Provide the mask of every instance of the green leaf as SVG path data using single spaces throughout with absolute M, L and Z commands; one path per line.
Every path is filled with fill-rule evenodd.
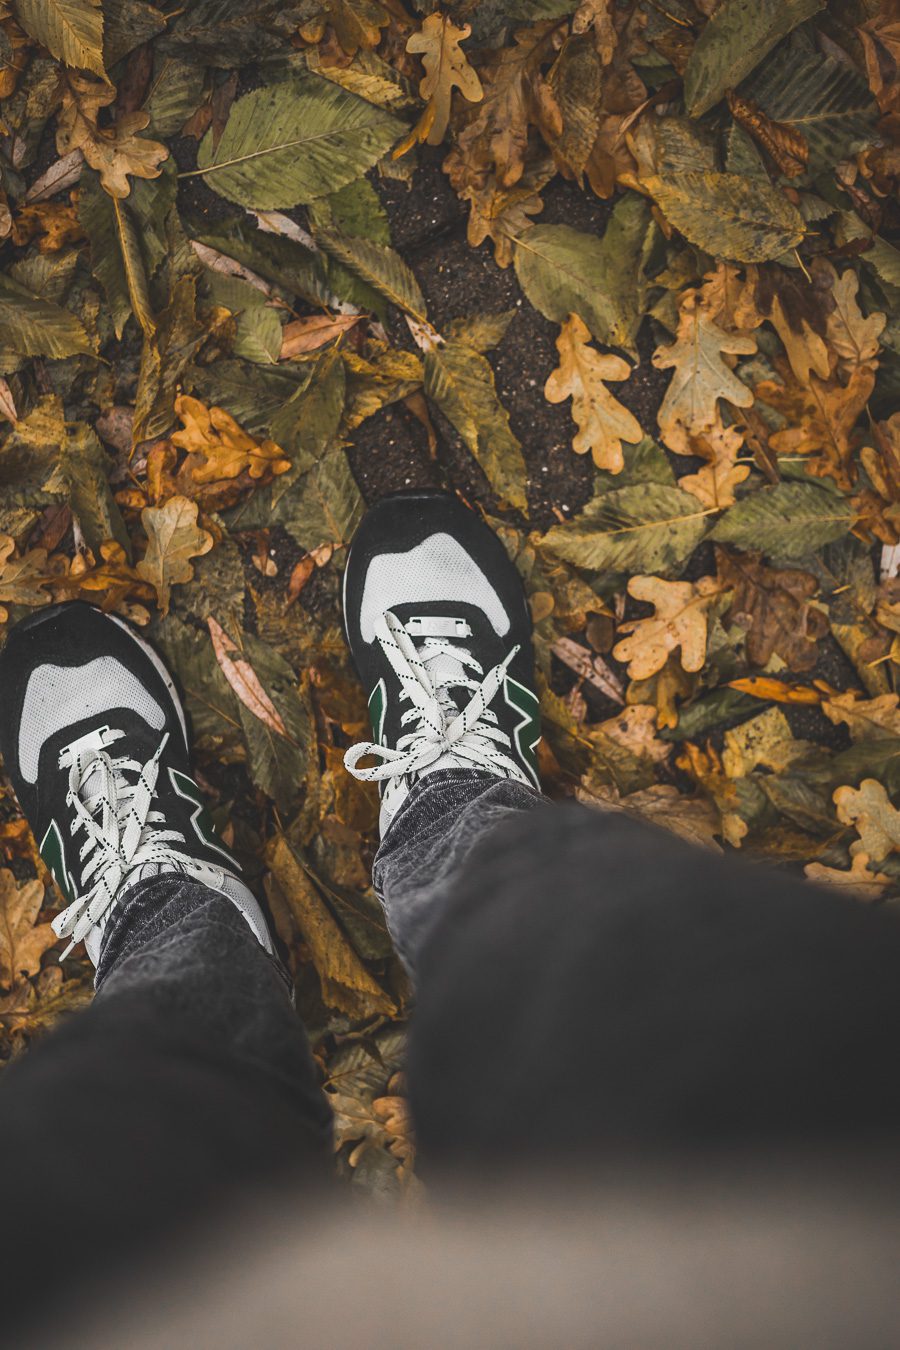
M 73 314 L 57 305 L 33 295 L 6 276 L 0 275 L 0 330 L 3 346 L 22 356 L 45 356 L 53 358 L 63 358 L 80 354 L 93 355 L 88 335 L 79 319 Z
M 363 178 L 354 181 L 335 193 L 311 203 L 308 209 L 310 226 L 314 234 L 329 230 L 336 231 L 339 235 L 365 239 L 375 244 L 390 245 L 391 237 L 387 214 L 379 196 L 367 179 Z M 328 287 L 340 300 L 368 311 L 383 312 L 384 306 L 377 291 L 372 286 L 334 257 L 326 256 L 324 262 Z
M 232 350 L 235 356 L 261 364 L 272 365 L 278 362 L 282 344 L 282 324 L 279 314 L 285 312 L 268 305 L 266 293 L 237 277 L 210 270 L 206 274 L 207 289 L 212 303 L 227 309 L 236 317 L 236 330 Z
M 652 176 L 644 182 L 672 225 L 689 240 L 714 256 L 745 262 L 760 262 L 778 257 L 801 241 L 805 233 L 805 223 L 802 216 L 780 190 L 758 179 L 748 179 L 734 174 L 686 172 L 664 179 Z
M 362 515 L 363 502 L 343 449 L 331 449 L 307 472 L 291 484 L 273 506 L 265 493 L 256 493 L 262 508 L 255 514 L 256 501 L 252 500 L 246 512 L 238 508 L 229 516 L 237 518 L 236 523 L 246 526 L 281 524 L 305 550 L 310 551 L 325 543 L 341 545 L 349 542 Z
M 750 74 L 774 46 L 796 27 L 824 7 L 825 0 L 725 0 L 707 23 L 693 49 L 684 73 L 684 97 L 690 116 L 699 117 Z
M 198 170 L 217 193 L 243 206 L 264 209 L 288 208 L 334 192 L 366 172 L 389 148 L 403 130 L 402 122 L 318 76 L 257 89 L 235 102 L 218 146 L 213 148 L 212 130 L 205 136 L 198 153 Z
M 188 219 L 187 225 L 193 238 L 235 260 L 284 290 L 288 295 L 298 296 L 312 304 L 328 304 L 331 298 L 323 257 L 295 240 L 259 229 L 245 213 L 226 218 L 216 228 L 202 227 Z
M 248 757 L 248 767 L 251 778 L 281 810 L 290 810 L 303 788 L 309 761 L 315 746 L 314 722 L 308 699 L 303 693 L 292 667 L 274 648 L 245 632 L 240 636 L 244 659 L 248 660 L 275 707 L 288 734 L 287 738 L 280 735 L 239 702 L 238 709 Z
M 110 196 L 102 187 L 98 175 L 86 167 L 81 176 L 78 209 L 79 220 L 90 242 L 92 272 L 102 286 L 108 302 L 117 339 L 121 337 L 127 320 L 133 314 L 144 333 L 152 333 L 155 327 L 144 261 L 136 228 L 127 201 Z
M 226 409 L 244 429 L 255 435 L 270 434 L 271 421 L 289 398 L 308 383 L 309 368 L 292 362 L 276 367 L 254 367 L 240 361 L 225 359 L 191 370 L 188 389 L 208 405 L 215 404 Z
M 38 43 L 47 48 L 51 55 L 67 66 L 90 71 L 106 80 L 103 58 L 103 15 L 99 0 L 15 0 L 14 8 L 15 16 L 22 28 Z
M 361 238 L 344 235 L 328 227 L 317 231 L 317 242 L 356 275 L 369 284 L 393 304 L 404 310 L 419 322 L 427 322 L 425 299 L 413 272 L 392 247 Z
M 89 547 L 99 557 L 100 544 L 114 540 L 124 547 L 127 557 L 131 558 L 131 544 L 127 529 L 112 494 L 108 479 L 112 464 L 96 435 L 85 423 L 77 423 L 70 427 L 60 451 L 60 469 L 67 485 L 69 504 Z
M 508 414 L 497 396 L 492 368 L 485 357 L 467 344 L 452 339 L 426 352 L 425 361 L 425 390 L 456 429 L 481 467 L 498 497 L 524 511 L 528 509 L 525 488 L 526 469 L 519 442 L 510 429 Z
M 204 85 L 204 69 L 196 64 L 171 58 L 162 57 L 157 59 L 150 91 L 144 105 L 144 111 L 151 117 L 146 133 L 151 139 L 163 139 L 177 134 L 203 101 Z
M 273 506 L 289 490 L 301 471 L 305 472 L 327 452 L 337 434 L 344 406 L 346 389 L 345 367 L 335 347 L 323 351 L 308 368 L 309 379 L 283 406 L 270 422 L 270 436 L 286 451 L 293 462 L 292 470 L 276 479 L 271 486 Z
M 803 134 L 810 151 L 809 169 L 813 173 L 831 168 L 871 137 L 878 110 L 864 78 L 849 65 L 811 50 L 803 50 L 793 38 L 757 71 L 746 92 L 771 119 L 788 124 Z
M 771 558 L 799 559 L 840 538 L 850 530 L 855 518 L 851 503 L 836 495 L 812 485 L 794 483 L 760 488 L 736 503 L 718 521 L 712 533 L 714 539 L 746 548 L 761 549 Z
M 149 42 L 166 28 L 166 16 L 157 8 L 144 0 L 102 0 L 104 21 L 103 52 L 107 68 L 111 69 L 125 56 L 141 45 Z
M 605 493 L 591 502 L 581 516 L 564 525 L 551 528 L 543 538 L 543 544 L 559 557 L 584 570 L 664 574 L 676 573 L 705 535 L 710 512 L 702 508 L 697 498 L 676 488 L 654 483 L 646 483 Z
M 565 225 L 537 225 L 525 231 L 515 239 L 515 268 L 518 279 L 530 303 L 552 322 L 563 323 L 571 313 L 578 313 L 596 339 L 636 354 L 635 340 L 641 320 L 646 287 L 642 269 L 653 234 L 649 205 L 636 194 L 629 194 L 618 203 L 602 239 Z

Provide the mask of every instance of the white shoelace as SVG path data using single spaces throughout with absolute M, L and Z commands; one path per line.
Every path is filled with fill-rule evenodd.
M 423 617 L 410 619 L 405 627 L 391 610 L 375 621 L 375 635 L 402 687 L 401 697 L 412 705 L 401 715 L 401 725 L 411 727 L 392 747 L 364 741 L 349 748 L 343 760 L 349 772 L 362 781 L 394 780 L 423 772 L 447 754 L 494 773 L 529 783 L 524 771 L 499 747 L 511 747 L 510 737 L 499 727 L 496 715 L 489 708 L 519 647 L 514 647 L 504 659 L 485 674 L 482 667 L 466 647 L 450 640 L 450 635 L 463 639 L 472 635 L 466 621 Z M 451 696 L 451 688 L 463 688 L 472 692 L 472 697 L 460 712 Z M 381 761 L 373 766 L 359 769 L 359 760 L 370 755 Z M 467 671 L 484 678 L 475 680 Z M 413 637 L 421 642 L 417 650 Z
M 64 747 L 59 758 L 59 768 L 70 770 L 66 801 L 72 813 L 71 835 L 83 830 L 86 836 L 80 847 L 81 888 L 89 888 L 52 921 L 57 936 L 71 939 L 60 960 L 94 929 L 103 927 L 127 879 L 136 872 L 147 875 L 159 870 L 182 870 L 202 881 L 213 882 L 221 877 L 221 871 L 172 847 L 186 840 L 177 830 L 160 828 L 165 818 L 161 811 L 151 810 L 158 775 L 160 759 L 168 739 L 167 732 L 152 758 L 144 765 L 127 757 L 111 757 L 106 750 L 126 734 L 122 731 L 105 727 Z

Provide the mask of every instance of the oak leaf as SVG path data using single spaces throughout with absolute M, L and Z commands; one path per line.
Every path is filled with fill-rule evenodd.
M 810 470 L 818 476 L 831 476 L 844 492 L 852 487 L 855 476 L 851 436 L 855 425 L 874 388 L 875 368 L 870 362 L 853 368 L 846 386 L 836 380 L 822 381 L 811 375 L 807 386 L 792 380 L 782 384 L 769 380 L 756 385 L 756 396 L 783 415 L 788 425 L 770 436 L 769 445 L 779 455 L 807 455 L 811 457 Z
M 877 99 L 883 113 L 896 112 L 900 106 L 900 9 L 895 2 L 881 5 L 879 12 L 856 30 L 862 43 L 870 89 Z
M 871 699 L 860 698 L 854 691 L 837 694 L 821 703 L 822 711 L 835 725 L 846 724 L 853 741 L 879 739 L 900 739 L 900 697 L 896 693 L 883 694 Z
M 450 117 L 452 93 L 455 87 L 468 102 L 478 102 L 483 96 L 481 81 L 459 45 L 471 35 L 471 25 L 459 27 L 444 15 L 436 11 L 424 20 L 420 31 L 411 35 L 406 44 L 407 53 L 421 55 L 425 72 L 419 86 L 420 97 L 428 102 L 425 112 L 413 132 L 395 153 L 400 153 L 418 138 L 432 145 L 440 144 L 446 132 Z
M 628 593 L 635 599 L 651 603 L 657 611 L 652 617 L 630 621 L 620 626 L 619 631 L 631 634 L 614 647 L 613 656 L 627 665 L 630 679 L 646 679 L 663 669 L 671 652 L 679 651 L 681 667 L 689 673 L 701 670 L 705 660 L 707 636 L 707 612 L 712 599 L 719 589 L 715 581 L 710 578 L 702 578 L 697 582 L 669 582 L 654 576 L 635 576 L 628 583 Z
M 280 447 L 270 440 L 259 442 L 245 432 L 228 412 L 217 406 L 207 407 L 198 399 L 181 394 L 175 401 L 175 410 L 183 425 L 183 430 L 173 434 L 171 440 L 173 445 L 188 452 L 193 458 L 188 463 L 188 473 L 194 482 L 204 484 L 235 478 L 246 471 L 253 480 L 285 473 L 292 466 Z
M 735 488 L 745 481 L 751 471 L 748 463 L 738 463 L 738 455 L 743 446 L 743 437 L 736 427 L 724 427 L 719 414 L 715 427 L 691 439 L 691 451 L 709 461 L 696 473 L 683 476 L 678 480 L 679 488 L 694 495 L 704 506 L 717 510 L 733 505 L 735 501 Z
M 149 114 L 141 111 L 123 113 L 111 126 L 102 128 L 97 124 L 100 110 L 112 104 L 117 96 L 115 87 L 69 73 L 57 122 L 56 142 L 58 151 L 62 156 L 81 149 L 87 163 L 99 173 L 103 187 L 112 197 L 125 198 L 131 192 L 128 175 L 149 179 L 160 176 L 162 163 L 169 155 L 168 147 L 155 141 L 141 138 L 136 134 L 146 128 L 150 120 Z
M 631 368 L 623 358 L 610 353 L 600 353 L 590 345 L 591 334 L 581 318 L 573 313 L 561 328 L 556 344 L 561 363 L 547 379 L 544 392 L 548 402 L 557 403 L 572 397 L 572 415 L 578 429 L 573 441 L 573 450 L 581 455 L 590 451 L 598 468 L 617 475 L 624 467 L 622 440 L 637 444 L 643 437 L 642 428 L 632 413 L 619 402 L 605 386 L 604 380 L 621 381 L 630 377 Z
M 182 496 L 175 496 L 159 507 L 147 507 L 141 513 L 141 520 L 149 542 L 145 557 L 138 562 L 135 569 L 139 577 L 154 587 L 162 613 L 168 613 L 172 585 L 191 581 L 194 574 L 190 559 L 207 553 L 213 546 L 213 536 L 197 525 L 198 505 Z
M 864 852 L 870 860 L 879 863 L 891 853 L 900 849 L 900 814 L 892 804 L 883 785 L 873 778 L 863 779 L 858 790 L 848 786 L 838 788 L 833 794 L 838 818 L 842 823 L 854 826 L 860 838 L 850 846 L 851 857 Z
M 817 862 L 806 865 L 804 871 L 806 878 L 815 883 L 822 884 L 856 900 L 865 901 L 878 900 L 883 894 L 887 886 L 891 884 L 891 879 L 883 873 L 870 871 L 868 865 L 871 858 L 864 852 L 858 852 L 853 857 L 849 871 L 825 866 Z
M 23 557 L 15 557 L 15 541 L 7 535 L 0 535 L 0 624 L 8 618 L 7 604 L 35 607 L 46 605 L 50 598 L 44 589 L 52 578 L 47 565 L 47 552 L 43 549 L 31 549 Z
M 734 373 L 724 359 L 726 355 L 753 354 L 756 350 L 756 340 L 749 334 L 729 333 L 717 325 L 691 288 L 683 296 L 676 342 L 656 349 L 652 362 L 657 369 L 673 369 L 673 374 L 659 410 L 658 418 L 662 439 L 669 448 L 677 453 L 690 454 L 690 439 L 714 428 L 719 418 L 718 399 L 725 399 L 737 407 L 749 407 L 753 401 L 753 393 Z
M 876 312 L 864 317 L 857 301 L 859 279 L 853 268 L 848 268 L 839 278 L 832 268 L 830 273 L 834 278 L 833 290 L 834 308 L 827 319 L 827 337 L 830 348 L 840 357 L 856 367 L 875 357 L 879 350 L 879 339 L 887 323 L 886 314 Z
M 717 556 L 718 575 L 722 588 L 732 590 L 732 600 L 727 619 L 747 629 L 747 655 L 753 665 L 761 667 L 766 665 L 775 652 L 791 669 L 799 672 L 811 670 L 817 661 L 817 646 L 829 629 L 827 616 L 809 603 L 819 587 L 815 578 L 805 572 L 767 567 L 760 556 L 750 553 L 731 555 L 720 549 Z
M 20 886 L 11 872 L 0 868 L 0 985 L 8 987 L 24 977 L 35 975 L 39 971 L 42 955 L 58 940 L 50 923 L 35 923 L 44 899 L 44 886 L 37 880 L 29 881 Z

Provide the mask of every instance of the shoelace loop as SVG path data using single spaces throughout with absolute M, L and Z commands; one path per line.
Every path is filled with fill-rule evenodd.
M 382 781 L 420 773 L 449 752 L 477 767 L 528 783 L 525 773 L 500 747 L 511 747 L 510 737 L 503 732 L 489 706 L 502 685 L 508 667 L 520 648 L 516 646 L 479 681 L 465 674 L 468 669 L 482 676 L 482 668 L 468 649 L 444 637 L 419 637 L 429 630 L 430 620 L 414 619 L 405 626 L 390 609 L 374 623 L 376 637 L 401 685 L 401 698 L 412 704 L 401 716 L 401 724 L 412 728 L 398 738 L 396 747 L 360 741 L 345 752 L 344 763 L 348 771 L 361 781 Z M 449 693 L 451 687 L 470 689 L 472 697 L 459 712 Z M 359 761 L 371 755 L 381 762 L 360 769 Z M 430 625 L 439 632 L 441 624 L 438 619 Z M 409 629 L 422 644 L 418 650 Z
M 80 851 L 82 893 L 52 921 L 57 936 L 71 939 L 60 960 L 95 928 L 103 926 L 128 876 L 150 864 L 188 872 L 200 879 L 218 877 L 218 870 L 187 855 L 171 845 L 186 842 L 182 833 L 164 827 L 164 814 L 152 808 L 160 766 L 160 760 L 168 740 L 166 732 L 153 756 L 143 765 L 127 756 L 112 757 L 107 750 L 125 735 L 124 731 L 105 727 L 64 747 L 59 756 L 59 768 L 70 770 L 65 802 L 72 813 L 71 834 L 85 832 Z

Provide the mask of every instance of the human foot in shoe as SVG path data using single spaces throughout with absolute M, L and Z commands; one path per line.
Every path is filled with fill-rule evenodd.
M 97 965 L 105 924 L 128 887 L 144 877 L 179 872 L 220 892 L 237 907 L 262 945 L 271 952 L 273 946 L 260 907 L 238 874 L 238 864 L 215 834 L 199 789 L 191 776 L 186 721 L 175 687 L 159 656 L 126 622 L 82 602 L 68 602 L 36 611 L 13 628 L 0 655 L 0 747 L 7 772 L 46 863 L 69 904 L 52 925 L 59 936 L 71 939 L 64 955 L 83 938 L 91 960 Z
M 440 492 L 414 491 L 385 497 L 367 512 L 352 542 L 344 579 L 344 614 L 349 644 L 368 697 L 373 741 L 355 745 L 345 754 L 345 766 L 357 778 L 381 783 L 381 831 L 383 835 L 411 788 L 423 774 L 446 768 L 472 768 L 539 787 L 535 753 L 540 731 L 531 642 L 532 624 L 521 580 L 498 537 L 456 498 Z M 378 761 L 370 767 L 359 767 L 365 756 Z

